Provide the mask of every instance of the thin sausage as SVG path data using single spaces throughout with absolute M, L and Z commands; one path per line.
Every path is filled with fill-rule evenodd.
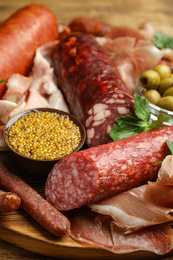
M 32 4 L 24 7 L 20 9 L 0 25 L 0 79 L 8 79 L 10 75 L 14 73 L 18 73 L 23 75 L 27 75 L 31 68 L 36 48 L 46 43 L 58 39 L 58 23 L 56 18 L 52 11 L 46 7 L 41 5 L 36 4 Z M 5 82 L 0 84 L 0 99 L 5 91 Z
M 47 179 L 45 189 L 45 194 L 48 201 L 55 207 L 60 210 L 68 210 L 81 207 L 87 204 L 95 202 L 110 196 L 143 184 L 156 179 L 158 170 L 160 168 L 160 164 L 156 165 L 155 164 L 163 160 L 170 152 L 165 141 L 168 139 L 173 143 L 173 126 L 162 127 L 162 128 L 140 133 L 140 134 L 107 144 L 95 147 L 89 148 L 65 157 L 53 167 Z
M 14 193 L 10 192 L 6 192 L 2 190 L 0 190 L 0 212 L 11 212 L 15 211 L 19 208 L 21 204 L 21 200 L 19 196 Z
M 0 187 L 5 190 L 8 191 L 16 193 L 21 199 L 21 207 L 30 215 L 42 226 L 51 233 L 57 236 L 66 235 L 69 231 L 70 224 L 68 219 L 51 205 L 40 195 L 31 187 L 24 181 L 19 177 L 13 173 L 9 171 L 7 167 L 0 162 Z
M 58 79 L 59 85 L 66 98 L 72 113 L 76 115 L 83 123 L 87 131 L 87 143 L 90 147 L 106 143 L 110 141 L 110 135 L 109 137 L 110 130 L 116 122 L 116 118 L 134 113 L 134 99 L 127 87 L 122 80 L 118 72 L 116 71 L 109 58 L 104 52 L 93 36 L 81 33 L 74 33 L 69 35 L 58 44 L 54 51 L 53 58 L 53 64 L 56 75 Z

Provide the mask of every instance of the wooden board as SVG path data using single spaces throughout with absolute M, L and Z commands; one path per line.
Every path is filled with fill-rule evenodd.
M 126 258 L 135 260 L 136 259 L 151 259 L 159 257 L 159 256 L 149 252 L 136 252 L 124 255 L 125 254 L 114 254 L 105 250 L 89 245 L 85 244 L 81 244 L 75 241 L 69 236 L 57 237 L 53 235 L 48 232 L 43 228 L 30 216 L 26 212 L 20 208 L 18 211 L 11 213 L 0 213 L 0 238 L 15 245 L 27 250 L 44 255 L 57 257 L 61 257 L 69 259 L 89 259 L 100 259 L 100 257 L 108 259 L 114 259 L 118 260 Z M 22 171 L 16 164 L 13 160 L 8 152 L 0 152 L 0 161 L 9 166 L 10 170 L 18 174 L 39 193 L 44 197 L 44 187 L 45 179 L 34 179 Z M 172 254 L 171 251 L 167 256 Z

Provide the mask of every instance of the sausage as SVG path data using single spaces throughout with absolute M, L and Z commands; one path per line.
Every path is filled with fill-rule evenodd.
M 56 40 L 58 37 L 58 22 L 54 14 L 47 7 L 37 4 L 30 4 L 20 9 L 0 25 L 0 79 L 7 79 L 14 73 L 18 73 L 23 75 L 27 75 L 31 68 L 35 52 L 38 47 L 48 42 Z M 6 89 L 5 82 L 0 84 L 0 98 L 1 98 Z
M 48 201 L 56 208 L 63 211 L 81 207 L 90 203 L 96 202 L 110 196 L 144 184 L 148 182 L 156 179 L 160 164 L 156 165 L 155 164 L 163 160 L 170 152 L 165 141 L 168 138 L 172 143 L 173 139 L 173 126 L 166 126 L 161 128 L 140 133 L 140 134 L 107 144 L 82 150 L 76 153 L 66 156 L 59 162 L 55 164 L 48 176 L 45 187 L 45 194 Z
M 127 87 L 122 80 L 118 72 L 116 71 L 109 58 L 102 49 L 93 36 L 82 33 L 72 33 L 66 37 L 66 38 L 59 42 L 54 50 L 52 59 L 55 73 L 58 79 L 59 87 L 64 94 L 69 105 L 71 112 L 83 122 L 87 132 L 87 141 L 88 146 L 95 146 L 106 143 L 110 141 L 110 131 L 117 118 L 123 115 L 132 114 L 134 111 L 134 98 Z
M 0 212 L 11 212 L 15 211 L 19 208 L 21 204 L 21 200 L 19 196 L 18 196 L 14 193 L 10 192 L 6 192 L 2 190 L 0 190 Z
M 107 24 L 97 20 L 81 17 L 77 18 L 76 18 L 69 23 L 69 29 L 70 27 L 71 31 L 75 31 L 87 33 L 92 34 L 96 36 L 100 36 L 102 37 L 106 35 L 107 33 L 111 31 L 112 27 L 111 25 Z
M 10 171 L 8 169 L 5 165 L 0 162 L 0 185 L 2 189 L 8 191 L 16 193 L 21 199 L 21 207 L 30 215 L 42 226 L 48 231 L 53 234 L 57 236 L 66 235 L 69 231 L 70 223 L 68 219 L 61 213 L 57 210 L 50 204 L 40 195 L 31 187 L 24 181 L 19 177 Z

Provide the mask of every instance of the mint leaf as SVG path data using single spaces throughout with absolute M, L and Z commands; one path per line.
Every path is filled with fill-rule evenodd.
M 156 40 L 153 41 L 153 44 L 157 46 L 157 47 L 161 49 L 164 48 L 171 48 L 172 50 L 173 46 L 173 36 L 169 36 L 164 34 L 164 33 L 160 31 L 155 33 Z

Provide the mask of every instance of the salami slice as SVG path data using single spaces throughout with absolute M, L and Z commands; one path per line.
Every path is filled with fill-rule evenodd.
M 143 184 L 156 179 L 160 165 L 154 165 L 158 162 L 162 161 L 165 156 L 170 153 L 165 140 L 169 139 L 172 143 L 173 139 L 173 126 L 167 126 L 161 128 L 140 133 L 140 134 L 107 144 L 89 148 L 67 156 L 63 158 L 60 162 L 55 165 L 48 176 L 46 183 L 45 190 L 46 197 L 49 202 L 59 210 L 68 210 L 80 207 L 87 204 L 95 202 L 110 196 Z
M 60 41 L 54 51 L 53 58 L 53 64 L 55 72 L 58 78 L 59 85 L 66 98 L 72 113 L 78 117 L 83 123 L 87 131 L 87 142 L 90 147 L 110 142 L 110 130 L 118 117 L 133 113 L 134 109 L 134 99 L 129 90 L 122 80 L 119 74 L 115 69 L 108 56 L 104 52 L 93 36 L 82 33 L 74 33 L 69 35 L 64 40 Z

